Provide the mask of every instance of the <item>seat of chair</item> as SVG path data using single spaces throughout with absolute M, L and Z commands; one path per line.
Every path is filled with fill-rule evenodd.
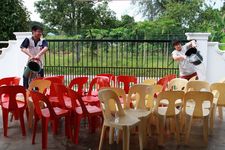
M 194 108 L 192 107 L 186 107 L 186 114 L 189 116 L 193 116 Z M 203 117 L 208 116 L 209 116 L 210 112 L 211 111 L 207 108 L 203 108 Z
M 87 111 L 91 114 L 101 113 L 102 111 L 99 107 L 95 106 L 86 105 L 86 107 Z M 76 109 L 76 113 L 81 114 L 79 115 L 83 114 L 82 108 L 80 107 L 76 107 L 75 111 Z
M 65 115 L 67 112 L 68 114 L 68 110 L 59 108 L 60 107 L 53 107 L 54 112 L 55 112 L 58 117 Z M 48 108 L 43 108 L 45 109 L 41 109 L 42 113 L 44 117 L 50 117 L 50 113 Z
M 22 100 L 17 100 L 17 105 L 19 109 L 22 108 L 26 107 L 25 106 L 25 102 L 21 101 Z M 3 108 L 8 109 L 9 107 L 9 101 L 6 101 L 1 104 Z
M 123 116 L 121 116 L 117 118 L 113 117 L 107 120 L 107 122 L 110 124 L 106 124 L 106 125 L 114 127 L 121 128 L 125 126 L 132 126 L 137 125 L 140 121 L 139 119 L 133 116 L 127 115 Z
M 143 118 L 148 117 L 151 113 L 151 111 L 140 109 L 128 109 L 124 110 L 126 114 L 133 116 L 137 118 Z
M 99 102 L 99 98 L 96 96 L 83 96 L 82 99 L 83 101 L 88 103 Z
M 167 111 L 167 108 L 169 107 L 158 107 L 156 111 L 157 114 L 161 116 L 165 116 Z M 175 115 L 178 115 L 181 111 L 179 109 L 175 108 Z

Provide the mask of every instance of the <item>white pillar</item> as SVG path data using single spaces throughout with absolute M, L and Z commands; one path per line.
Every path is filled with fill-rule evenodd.
M 196 67 L 196 71 L 198 75 L 200 81 L 201 80 L 207 80 L 206 74 L 208 61 L 208 38 L 210 35 L 210 33 L 185 33 L 185 36 L 186 34 L 188 40 L 196 40 L 197 42 L 197 48 L 200 52 L 200 53 L 203 57 L 203 64 L 201 64 L 197 66 Z

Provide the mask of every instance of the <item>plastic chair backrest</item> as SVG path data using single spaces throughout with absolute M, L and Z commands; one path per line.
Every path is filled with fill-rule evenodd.
M 153 95 L 150 95 L 149 93 L 147 100 L 146 107 L 149 109 L 153 109 L 155 107 L 154 103 L 154 99 L 155 95 L 161 92 L 162 92 L 163 87 L 161 85 L 155 84 L 157 85 L 152 85 L 153 87 Z
M 127 105 L 127 100 L 125 91 L 123 89 L 114 87 L 106 87 L 108 88 L 103 88 L 106 89 L 111 90 L 115 92 L 117 95 L 118 96 L 121 98 L 122 98 L 124 106 L 123 104 L 123 107 L 124 109 L 128 108 Z M 115 105 L 113 100 L 112 102 L 111 100 L 112 104 L 109 104 L 110 110 L 115 110 L 118 108 L 114 107 L 117 105 Z
M 77 77 L 73 79 L 70 83 L 68 87 L 71 89 L 75 90 L 74 86 L 76 85 L 77 87 L 77 92 L 81 95 L 83 95 L 84 91 L 83 88 L 84 90 L 84 85 L 87 83 L 88 79 L 88 77 Z
M 143 84 L 151 85 L 155 85 L 157 82 L 157 80 L 152 78 L 153 79 L 145 79 L 143 82 Z
M 175 78 L 171 80 L 168 84 L 168 90 L 171 91 L 186 91 L 186 87 L 188 80 L 180 78 Z
M 128 108 L 130 105 L 128 104 L 132 103 L 132 95 L 135 94 L 136 99 L 135 97 L 136 104 L 135 109 L 144 109 L 148 108 L 146 106 L 146 99 L 148 95 L 153 95 L 154 93 L 154 85 L 150 86 L 151 85 L 135 84 L 137 85 L 133 85 L 130 89 L 128 94 L 127 103 Z
M 57 117 L 57 116 L 51 104 L 48 99 L 44 94 L 34 91 L 30 91 L 30 94 L 32 98 L 34 105 L 36 114 L 37 114 L 40 120 L 42 118 L 42 116 L 46 117 L 46 116 L 44 116 L 42 112 L 41 110 L 43 109 L 43 106 L 49 110 L 50 116 L 48 116 L 48 117 L 53 118 Z M 45 103 L 44 104 L 46 105 L 39 105 L 41 104 Z
M 97 76 L 93 79 L 92 80 L 89 87 L 88 93 L 89 97 L 94 89 L 94 86 L 97 85 L 97 90 L 99 90 L 104 87 L 110 87 L 110 81 L 108 77 L 101 76 Z
M 174 74 L 169 75 L 165 76 L 158 80 L 157 84 L 164 86 L 163 87 L 162 91 L 165 91 L 167 87 L 168 81 L 169 83 L 172 79 L 176 78 L 176 75 Z
M 98 96 L 101 103 L 101 106 L 104 118 L 104 121 L 108 122 L 112 119 L 116 117 L 120 117 L 125 116 L 125 113 L 120 102 L 119 98 L 116 93 L 112 90 L 108 89 L 101 89 L 99 92 Z M 110 109 L 110 104 L 113 104 L 109 101 L 113 101 L 116 106 L 114 107 L 119 108 L 115 111 Z
M 17 94 L 21 94 L 23 95 L 25 107 L 26 107 L 26 89 L 22 86 L 17 85 L 15 86 L 4 86 L 0 87 L 0 97 L 4 94 L 8 95 L 9 97 L 9 101 L 8 110 L 10 111 L 14 111 L 18 109 L 16 97 L 17 97 Z
M 60 104 L 62 108 L 66 108 L 66 105 L 64 100 L 64 96 L 68 96 L 68 89 L 65 85 L 59 84 L 54 84 L 56 92 L 57 92 L 57 96 Z
M 187 102 L 190 101 L 194 101 L 195 105 L 194 106 L 193 117 L 202 117 L 203 115 L 203 103 L 209 101 L 210 103 L 210 108 L 206 108 L 211 110 L 213 98 L 213 94 L 211 92 L 199 91 L 190 91 L 186 93 L 184 99 L 184 110 L 186 110 Z M 205 107 L 204 109 L 206 109 Z
M 0 81 L 0 86 L 6 86 L 15 85 L 19 85 L 20 78 L 16 77 L 7 77 L 5 78 L 1 78 Z
M 77 106 L 78 108 L 77 101 L 78 101 L 82 109 L 83 114 L 86 115 L 90 113 L 88 112 L 86 107 L 81 97 L 83 96 L 81 95 L 79 95 L 79 93 L 72 90 L 73 89 L 68 89 L 68 95 L 71 99 L 72 103 L 72 107 L 74 110 Z
M 119 75 L 121 76 L 117 76 L 117 81 L 118 87 L 122 88 L 121 87 L 121 83 L 123 83 L 123 88 L 125 91 L 127 95 L 128 93 L 131 85 L 130 84 L 132 83 L 137 84 L 137 78 L 135 76 L 131 76 Z
M 110 84 L 112 80 L 115 87 L 115 84 L 116 78 L 113 74 L 101 73 L 103 74 L 98 74 L 95 76 L 104 76 L 109 78 L 110 82 Z
M 28 90 L 30 91 L 34 89 L 37 91 L 41 92 L 39 93 L 44 93 L 46 89 L 49 89 L 51 85 L 51 81 L 47 80 L 37 79 L 36 80 L 32 80 L 30 84 L 29 85 Z
M 208 82 L 204 81 L 194 80 L 196 81 L 188 81 L 186 88 L 186 91 L 210 91 L 210 84 Z
M 215 83 L 211 84 L 210 88 L 212 93 L 213 92 L 215 91 L 216 93 L 215 98 L 218 98 L 217 104 L 220 105 L 225 105 L 225 83 Z
M 184 94 L 186 94 L 182 91 L 164 91 L 158 94 L 160 95 L 157 96 L 156 107 L 156 111 L 157 109 L 161 104 L 160 102 L 163 100 L 165 101 L 166 100 L 168 101 L 168 105 L 166 106 L 167 108 L 166 112 L 166 116 L 173 116 L 177 113 L 175 113 L 175 109 L 177 109 L 176 106 L 176 104 L 175 104 L 177 100 L 181 100 L 183 103 Z
M 52 77 L 47 77 L 43 78 L 43 80 L 47 80 L 51 81 L 52 85 L 51 83 L 50 89 L 50 93 L 49 96 L 53 96 L 51 97 L 56 96 L 57 96 L 57 94 L 55 90 L 54 84 L 56 83 L 59 84 L 63 84 L 64 82 L 62 77 L 64 76 L 54 76 Z

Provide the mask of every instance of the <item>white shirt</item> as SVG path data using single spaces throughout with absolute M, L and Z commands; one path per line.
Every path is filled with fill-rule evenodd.
M 178 60 L 179 66 L 180 77 L 181 76 L 185 76 L 190 75 L 196 72 L 195 67 L 195 66 L 186 59 L 183 60 L 179 61 Z M 172 52 L 172 56 L 180 56 L 185 55 L 186 51 L 189 49 L 188 44 L 184 44 L 186 45 L 183 45 L 181 50 L 179 51 L 175 50 Z

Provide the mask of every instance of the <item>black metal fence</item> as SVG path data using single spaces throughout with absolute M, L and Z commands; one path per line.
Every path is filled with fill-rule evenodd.
M 172 41 L 170 40 L 77 40 L 66 39 L 62 40 L 48 40 L 49 44 L 49 50 L 45 56 L 45 74 L 49 76 L 54 75 L 65 75 L 67 81 L 69 81 L 73 78 L 77 76 L 89 76 L 91 77 L 97 74 L 104 73 L 111 73 L 117 75 L 133 75 L 139 77 L 139 80 L 142 80 L 146 78 L 158 78 L 168 74 L 178 74 L 178 68 L 176 63 L 172 60 L 171 55 L 172 50 L 173 52 Z

